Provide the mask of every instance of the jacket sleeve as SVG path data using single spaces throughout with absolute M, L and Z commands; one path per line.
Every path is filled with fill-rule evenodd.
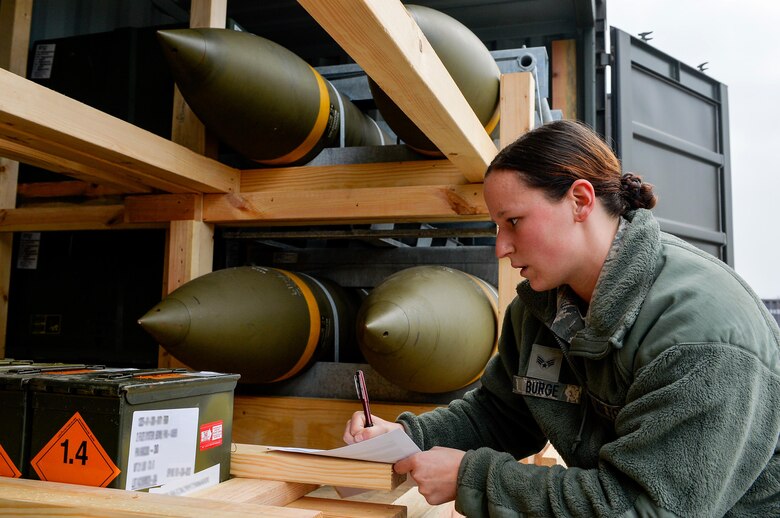
M 778 473 L 762 473 L 769 463 L 777 469 L 777 459 L 773 460 L 780 430 L 780 380 L 750 352 L 727 344 L 684 344 L 668 349 L 639 371 L 629 390 L 627 402 L 615 421 L 616 439 L 600 448 L 598 468 L 588 469 L 538 466 L 519 464 L 510 455 L 488 448 L 480 448 L 467 452 L 459 471 L 456 510 L 468 516 L 582 516 L 723 516 L 748 492 L 755 495 L 756 506 L 745 514 L 754 516 L 775 515 L 779 491 Z

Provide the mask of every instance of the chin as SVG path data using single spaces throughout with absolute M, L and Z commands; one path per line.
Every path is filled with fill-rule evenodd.
M 555 286 L 550 286 L 542 281 L 538 279 L 534 280 L 527 278 L 527 279 L 532 290 L 538 292 L 543 292 L 555 288 Z

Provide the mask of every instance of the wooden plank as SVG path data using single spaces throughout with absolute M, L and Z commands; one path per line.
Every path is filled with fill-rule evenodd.
M 395 102 L 422 131 L 471 182 L 481 181 L 488 164 L 498 151 L 450 75 L 417 25 L 399 0 L 334 0 L 327 2 L 316 0 L 297 0 L 331 36 Z
M 165 294 L 170 293 L 188 281 L 211 271 L 213 263 L 213 248 L 214 226 L 195 219 L 190 220 L 172 220 L 170 224 L 166 249 L 165 270 Z M 182 367 L 190 367 L 168 353 L 164 348 L 160 348 L 158 356 L 158 366 L 167 368 Z M 202 196 L 197 196 L 196 202 L 199 206 L 196 210 L 196 215 L 200 214 L 200 206 L 202 206 Z
M 127 197 L 125 201 L 126 210 L 131 214 L 134 222 L 151 222 L 185 220 L 198 220 L 202 218 L 202 196 L 195 194 L 172 194 L 168 195 L 148 195 L 140 197 Z
M 25 207 L 14 209 L 0 209 L 0 232 L 54 231 L 73 230 L 100 230 L 123 229 L 163 228 L 160 223 L 125 223 L 124 218 L 124 205 L 57 205 L 42 207 Z
M 407 514 L 406 507 L 397 505 L 345 500 L 311 497 L 303 497 L 287 505 L 286 507 L 300 509 L 319 510 L 323 512 L 323 517 L 328 518 L 406 518 Z
M 111 189 L 115 189 L 128 193 L 138 193 L 151 192 L 152 188 L 139 181 L 116 174 L 111 166 L 105 164 L 93 165 L 94 160 L 89 164 L 59 156 L 46 151 L 29 147 L 14 141 L 0 140 L 0 154 L 13 159 L 57 173 L 61 173 L 82 181 L 89 183 L 99 184 Z
M 421 185 L 448 185 L 465 184 L 469 182 L 450 161 L 441 159 L 400 162 L 319 166 L 305 166 L 248 170 L 242 170 L 240 193 L 289 190 L 352 189 L 371 187 L 391 187 Z
M 406 510 L 404 506 L 366 501 L 351 501 L 343 500 L 334 492 L 333 498 L 310 497 L 304 496 L 320 487 L 319 485 L 257 479 L 233 478 L 215 486 L 187 495 L 196 498 L 216 499 L 229 502 L 252 503 L 322 511 L 324 517 L 349 517 L 366 518 L 377 517 L 398 518 L 406 516 Z
M 315 484 L 310 484 L 268 480 L 241 478 L 232 478 L 219 484 L 188 495 L 192 497 L 218 500 L 241 503 L 250 503 L 274 506 L 284 506 L 306 495 L 319 487 Z
M 561 110 L 564 118 L 573 120 L 577 119 L 577 55 L 576 40 L 553 40 L 551 47 L 551 62 L 552 90 L 551 100 L 552 108 Z
M 332 399 L 292 397 L 269 397 L 236 395 L 234 399 L 233 442 L 245 443 L 330 449 L 345 445 L 342 438 L 346 423 L 353 413 L 360 408 L 356 401 Z M 371 409 L 373 414 L 387 420 L 393 420 L 404 411 L 409 411 L 419 414 L 433 409 L 441 405 L 423 404 L 406 404 L 371 401 Z
M 430 505 L 420 493 L 416 484 L 410 476 L 406 481 L 391 491 L 380 491 L 374 490 L 366 491 L 347 497 L 347 500 L 352 501 L 389 504 L 406 508 L 407 516 L 418 518 L 450 518 L 463 516 L 454 511 L 454 502 L 437 505 Z M 337 491 L 331 486 L 322 486 L 306 496 L 311 497 L 336 499 L 340 497 Z
M 9 232 L 0 232 L 0 358 L 5 358 L 7 328 L 8 318 L 7 320 L 10 288 L 10 277 L 12 266 L 13 238 L 13 234 Z
M 324 484 L 343 487 L 390 490 L 396 487 L 405 480 L 406 476 L 394 473 L 391 464 L 278 451 L 269 451 L 266 446 L 235 443 L 231 455 L 231 475 L 235 477 L 269 479 L 310 484 Z
M 185 220 L 183 221 L 172 221 L 170 229 L 171 236 L 170 240 L 171 244 L 168 259 L 168 294 L 188 281 L 212 270 L 213 226 L 194 220 Z
M 170 254 L 166 254 L 165 276 L 167 289 L 164 295 L 193 278 L 211 271 L 213 259 L 213 225 L 202 223 L 202 197 L 198 197 L 196 211 L 187 218 L 178 213 L 165 219 L 172 221 L 168 239 L 167 248 Z M 216 139 L 210 136 L 202 123 L 187 104 L 178 88 L 174 87 L 172 140 L 203 156 L 217 157 L 218 144 Z M 227 0 L 194 0 L 190 6 L 190 26 L 194 28 L 203 27 L 225 28 L 227 16 Z M 160 348 L 158 356 L 158 367 L 182 367 L 184 364 Z
M 81 181 L 60 181 L 56 182 L 39 182 L 18 184 L 17 191 L 18 197 L 22 200 L 31 200 L 45 198 L 66 198 L 70 197 L 89 198 L 95 198 L 117 196 L 125 193 L 125 191 Z
M 3 0 L 0 4 L 0 67 L 20 76 L 26 76 L 28 50 L 30 37 L 30 29 L 32 16 L 33 0 Z
M 488 221 L 489 217 L 482 195 L 482 184 L 418 186 L 376 188 L 315 190 L 311 191 L 277 191 L 223 195 L 204 195 L 204 221 L 215 223 L 235 223 L 268 225 L 305 222 L 311 225 L 319 223 L 411 222 Z
M 0 5 L 0 68 L 23 77 L 26 73 L 33 0 L 1 0 Z M 0 358 L 5 356 L 9 286 L 12 267 L 13 234 L 3 232 L 0 236 Z M 0 149 L 0 209 L 12 209 L 16 206 L 15 194 L 17 189 L 18 171 L 19 163 L 11 160 Z
M 532 74 L 527 72 L 501 75 L 501 100 L 500 141 L 501 148 L 505 147 L 516 140 L 519 136 L 533 128 L 534 122 L 535 86 Z M 498 277 L 498 315 L 499 323 L 503 322 L 505 311 L 516 295 L 516 287 L 523 279 L 518 270 L 512 267 L 509 258 L 503 258 L 499 260 Z
M 55 505 L 77 510 L 106 510 L 121 513 L 135 513 L 141 516 L 156 516 L 189 517 L 202 518 L 205 514 L 227 518 L 242 518 L 248 516 L 255 516 L 289 518 L 322 516 L 320 512 L 254 504 L 221 502 L 222 501 L 129 491 L 44 481 L 0 477 L 0 502 L 44 502 L 49 505 Z
M 17 518 L 28 516 L 33 517 L 43 517 L 50 516 L 62 518 L 137 518 L 141 516 L 148 517 L 163 517 L 168 516 L 165 514 L 146 512 L 142 514 L 134 512 L 128 512 L 118 511 L 114 509 L 90 509 L 70 507 L 61 505 L 53 505 L 38 501 L 34 502 L 28 502 L 18 501 L 11 499 L 0 498 L 0 518 L 5 516 Z
M 218 28 L 225 28 L 227 17 L 227 0 L 195 0 L 191 2 L 190 27 L 195 28 L 205 28 L 209 27 Z
M 232 192 L 238 190 L 239 172 L 234 169 L 202 156 L 186 148 L 8 72 L 0 69 L 0 139 L 15 141 L 20 138 L 22 145 L 96 167 L 96 162 L 113 166 L 109 172 L 129 175 L 150 186 L 159 186 L 171 192 Z M 164 185 L 174 185 L 175 189 Z

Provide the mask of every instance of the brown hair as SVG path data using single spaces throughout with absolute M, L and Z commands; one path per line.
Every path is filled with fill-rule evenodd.
M 497 170 L 507 170 L 515 172 L 526 185 L 543 190 L 551 200 L 561 200 L 576 179 L 585 179 L 593 185 L 596 195 L 610 215 L 619 216 L 630 210 L 641 208 L 652 209 L 658 201 L 651 184 L 643 183 L 641 177 L 631 173 L 621 174 L 620 162 L 607 144 L 592 130 L 583 124 L 575 121 L 561 120 L 545 124 L 523 135 L 498 153 L 487 169 L 485 177 Z

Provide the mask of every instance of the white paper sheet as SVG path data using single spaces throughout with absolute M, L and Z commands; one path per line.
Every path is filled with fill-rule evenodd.
M 421 451 L 403 430 L 397 429 L 391 432 L 357 443 L 329 450 L 321 450 L 301 448 L 281 447 L 268 447 L 272 450 L 293 452 L 325 456 L 386 463 L 394 463 L 413 454 Z

